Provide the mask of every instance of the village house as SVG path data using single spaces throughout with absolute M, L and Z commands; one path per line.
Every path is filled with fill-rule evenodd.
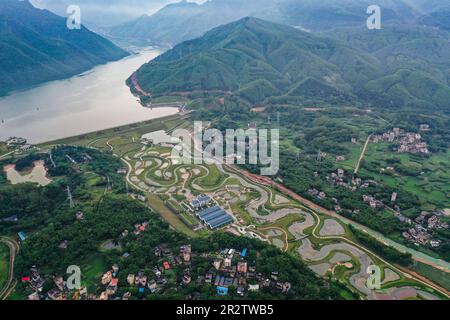
M 112 273 L 113 272 L 109 271 L 105 273 L 102 277 L 101 281 L 103 285 L 106 285 L 110 283 L 112 279 Z
M 242 273 L 247 273 L 248 269 L 248 267 L 247 262 L 243 261 L 239 262 L 238 261 L 237 268 L 237 272 Z
M 129 274 L 127 277 L 127 281 L 129 285 L 134 285 L 135 283 L 135 275 L 133 274 Z
M 141 271 L 143 270 L 139 271 L 135 278 L 135 285 L 141 287 L 145 287 L 147 284 L 147 277 L 144 272 L 145 271 Z

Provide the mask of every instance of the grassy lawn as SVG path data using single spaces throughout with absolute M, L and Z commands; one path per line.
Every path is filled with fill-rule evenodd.
M 209 171 L 208 175 L 198 180 L 199 185 L 204 188 L 206 189 L 220 185 L 221 183 L 225 178 L 224 176 L 218 169 L 215 165 L 212 165 L 208 166 Z
M 400 154 L 387 151 L 388 144 L 384 143 L 378 144 L 370 144 L 367 151 L 364 160 L 365 164 L 360 172 L 374 176 L 376 180 L 381 181 L 389 186 L 402 189 L 418 196 L 421 203 L 421 210 L 430 210 L 446 208 L 450 207 L 450 186 L 448 182 L 450 179 L 450 152 L 432 155 L 431 157 L 425 158 L 406 153 Z M 399 171 L 403 168 L 413 168 L 419 173 L 416 175 L 406 175 Z M 389 166 L 395 167 L 393 172 L 380 172 L 381 168 L 385 168 Z
M 108 267 L 104 261 L 100 256 L 93 256 L 89 261 L 82 269 L 82 284 L 86 286 L 89 292 L 95 292 L 96 287 L 96 283 L 98 283 L 101 277 L 108 269 Z
M 152 103 L 153 105 L 163 103 L 173 103 L 186 102 L 190 101 L 185 97 L 177 96 L 162 96 L 160 97 L 156 97 L 152 99 Z
M 416 261 L 412 269 L 421 275 L 434 282 L 443 287 L 447 290 L 450 290 L 450 279 L 449 274 L 445 272 L 437 269 L 425 264 Z
M 181 120 L 179 114 L 166 117 L 122 126 L 80 135 L 45 143 L 39 146 L 44 149 L 48 149 L 52 146 L 60 144 L 66 144 L 86 146 L 94 141 L 102 139 L 104 140 L 126 134 L 131 138 L 132 136 L 139 137 L 144 134 L 155 131 L 171 129 L 170 125 L 179 122 L 181 123 L 185 120 Z
M 148 202 L 151 208 L 156 212 L 162 216 L 165 221 L 166 221 L 174 228 L 178 231 L 183 233 L 191 237 L 198 237 L 198 234 L 193 231 L 180 220 L 176 214 L 171 211 L 157 195 L 152 194 L 148 194 Z
M 0 142 L 0 156 L 9 152 L 10 151 L 7 147 L 5 143 Z

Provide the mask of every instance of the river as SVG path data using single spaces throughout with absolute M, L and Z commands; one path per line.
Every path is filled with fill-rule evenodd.
M 16 92 L 8 96 L 0 98 L 0 140 L 5 140 L 12 136 L 24 137 L 31 143 L 39 143 L 137 122 L 175 114 L 179 110 L 175 108 L 161 108 L 149 109 L 141 106 L 137 98 L 133 96 L 125 83 L 126 79 L 142 65 L 159 55 L 161 51 L 153 49 L 145 49 L 119 61 L 113 62 L 98 66 L 84 73 L 68 79 L 54 81 L 23 91 Z

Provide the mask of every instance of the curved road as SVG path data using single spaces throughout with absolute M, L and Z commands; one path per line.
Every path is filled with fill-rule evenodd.
M 281 192 L 311 209 L 334 218 L 347 225 L 351 224 L 353 226 L 363 232 L 365 232 L 384 244 L 393 247 L 401 252 L 407 252 L 412 255 L 413 259 L 429 265 L 445 272 L 450 273 L 450 263 L 441 259 L 435 258 L 399 243 L 392 240 L 383 235 L 379 232 L 373 230 L 361 224 L 347 218 L 333 211 L 324 208 L 304 198 L 282 185 L 268 178 L 252 174 L 239 168 L 227 166 L 230 169 L 248 178 L 253 182 L 271 187 Z
M 261 181 L 264 177 L 257 176 L 233 166 L 226 165 L 225 167 L 233 171 L 235 176 L 238 176 L 240 181 L 248 183 L 245 179 L 250 179 L 253 183 L 252 188 L 258 187 L 258 184 L 267 185 L 274 187 L 286 195 L 290 196 L 304 205 L 310 208 L 310 213 L 314 215 L 318 222 L 320 218 L 314 210 L 336 218 L 346 224 L 350 224 L 350 223 L 359 229 L 373 235 L 376 234 L 381 237 L 384 243 L 389 242 L 387 238 L 361 225 L 343 217 L 332 211 L 323 208 L 301 197 L 297 194 L 273 181 Z M 445 296 L 449 299 L 449 292 L 431 282 L 421 278 L 416 277 L 408 272 L 401 270 L 364 247 L 342 236 L 321 236 L 316 233 L 320 223 L 317 223 L 312 232 L 313 236 L 319 239 L 338 239 L 353 245 L 363 251 L 372 255 L 396 271 L 408 278 L 416 280 L 418 282 L 431 287 Z M 126 159 L 122 158 L 120 159 L 128 166 L 129 170 L 126 176 L 127 181 L 132 185 L 142 191 L 146 191 L 137 186 L 130 180 L 130 176 L 133 169 L 130 163 Z M 397 243 L 393 242 L 398 246 L 402 246 Z M 110 145 L 112 151 L 115 149 Z M 228 171 L 227 174 L 233 174 Z M 287 236 L 286 231 L 285 234 Z
M 10 250 L 10 257 L 8 277 L 7 281 L 5 285 L 0 291 L 0 298 L 1 300 L 5 300 L 9 295 L 14 288 L 16 284 L 16 282 L 14 278 L 14 267 L 15 259 L 16 255 L 19 250 L 19 246 L 16 241 L 10 238 L 6 237 L 2 237 L 1 236 L 0 241 L 8 246 Z

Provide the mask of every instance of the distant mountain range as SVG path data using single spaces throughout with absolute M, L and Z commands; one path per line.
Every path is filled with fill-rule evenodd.
M 138 41 L 149 44 L 155 44 L 174 45 L 180 42 L 198 37 L 213 28 L 249 16 L 290 25 L 303 29 L 316 31 L 347 27 L 365 28 L 368 16 L 367 11 L 368 6 L 375 4 L 370 0 L 263 0 L 210 0 L 200 5 L 184 0 L 178 3 L 168 5 L 151 16 L 144 15 L 139 18 L 111 28 L 108 33 L 111 37 Z M 418 25 L 430 12 L 431 8 L 442 8 L 433 3 L 436 0 L 379 0 L 376 4 L 380 6 L 382 11 L 382 24 L 387 25 L 396 24 L 398 25 L 409 24 Z
M 115 38 L 133 40 L 137 40 L 146 43 L 171 46 L 185 40 L 191 39 L 200 36 L 205 32 L 217 26 L 231 22 L 247 16 L 257 16 L 264 17 L 264 12 L 271 16 L 274 15 L 274 0 L 248 0 L 244 1 L 234 0 L 214 0 L 208 1 L 201 5 L 196 3 L 184 0 L 180 2 L 167 5 L 156 13 L 150 16 L 144 15 L 137 19 L 114 27 L 109 30 L 109 35 Z
M 307 98 L 327 100 L 351 100 L 366 101 L 385 106 L 449 109 L 450 93 L 448 71 L 450 59 L 448 40 L 437 31 L 424 33 L 419 41 L 415 32 L 409 33 L 388 29 L 376 34 L 385 42 L 377 40 L 374 33 L 362 32 L 347 40 L 351 47 L 340 41 L 301 31 L 292 27 L 273 23 L 255 18 L 245 18 L 238 21 L 213 29 L 200 38 L 184 42 L 139 69 L 136 74 L 136 79 L 143 90 L 155 96 L 185 92 L 208 91 L 239 92 L 241 97 L 255 104 L 262 103 L 267 99 L 296 100 L 301 101 Z M 379 43 L 379 47 L 371 47 L 375 43 Z M 346 33 L 342 32 L 340 37 L 345 37 Z
M 31 0 L 32 4 L 39 8 L 47 9 L 61 16 L 66 16 L 66 11 L 68 6 L 73 4 L 77 5 L 81 8 L 82 14 L 83 24 L 90 28 L 94 27 L 94 30 L 106 28 L 126 22 L 135 19 L 144 14 L 152 14 L 169 3 L 178 2 L 178 0 L 75 0 Z
M 0 0 L 0 96 L 14 90 L 26 88 L 47 81 L 68 77 L 85 71 L 96 65 L 124 58 L 128 53 L 114 45 L 114 44 L 83 27 L 79 30 L 68 30 L 65 19 L 46 10 L 35 9 L 28 1 L 6 0 Z

